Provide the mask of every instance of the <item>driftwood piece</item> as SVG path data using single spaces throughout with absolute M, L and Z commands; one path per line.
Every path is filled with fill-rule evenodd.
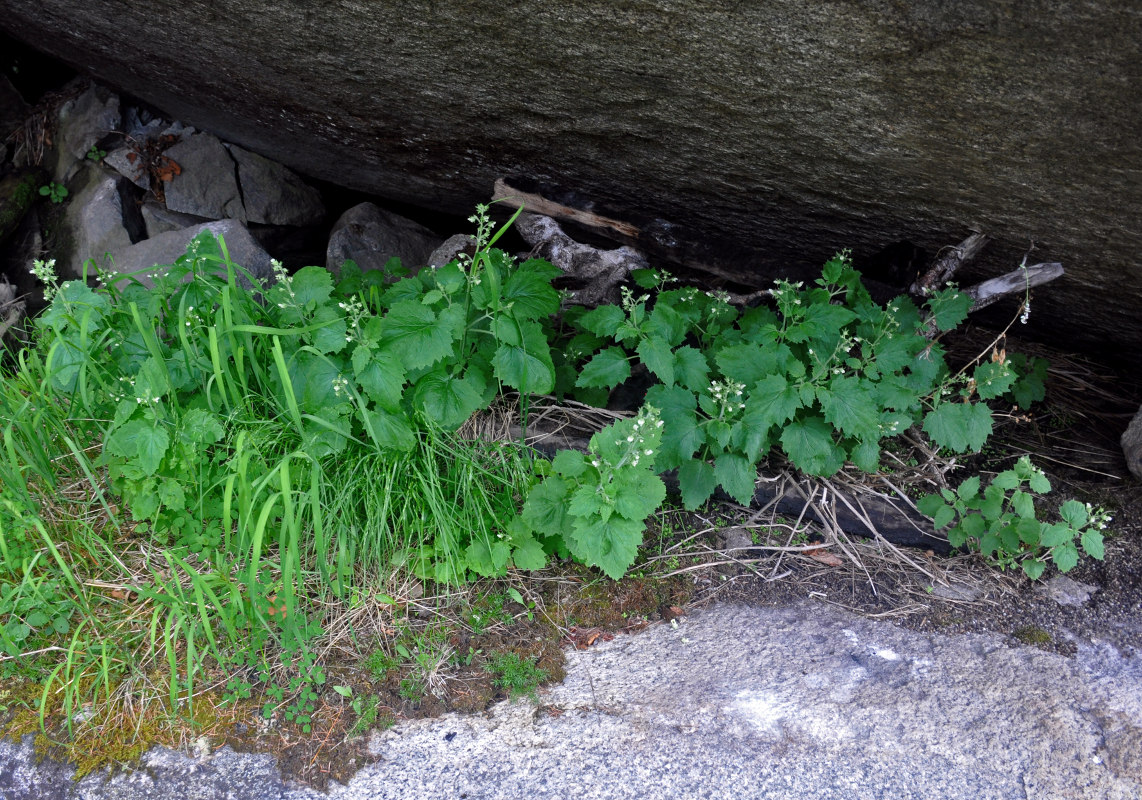
M 1023 267 L 998 277 L 987 280 L 965 290 L 973 299 L 972 312 L 981 309 L 1008 295 L 1022 293 L 1062 276 L 1064 271 L 1062 264 L 1055 262 L 1048 262 Z
M 592 212 L 564 205 L 535 194 L 521 191 L 510 186 L 501 178 L 494 183 L 493 201 L 502 203 L 513 208 L 523 207 L 525 212 L 576 223 L 612 235 L 617 234 L 625 239 L 632 241 L 639 239 L 640 231 L 633 224 L 601 216 Z
M 925 296 L 951 279 L 962 266 L 973 259 L 981 251 L 988 241 L 988 236 L 978 232 L 970 236 L 955 247 L 946 248 L 929 269 L 914 282 L 909 290 L 909 294 Z
M 536 254 L 545 258 L 562 271 L 566 277 L 583 284 L 581 288 L 570 290 L 570 302 L 577 305 L 596 306 L 602 303 L 619 301 L 617 287 L 627 279 L 632 270 L 649 268 L 645 257 L 635 249 L 626 246 L 611 250 L 601 250 L 575 241 L 563 231 L 557 222 L 549 217 L 535 214 L 522 214 L 516 222 L 516 229 L 524 240 L 533 247 Z

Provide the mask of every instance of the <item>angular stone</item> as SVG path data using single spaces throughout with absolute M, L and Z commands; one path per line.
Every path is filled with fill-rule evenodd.
M 114 169 L 141 189 L 149 191 L 150 185 L 149 176 L 138 159 L 136 151 L 132 148 L 127 146 L 122 146 L 109 151 L 103 160 L 104 164 Z M 134 153 L 136 158 L 131 158 Z
M 152 238 L 167 232 L 179 230 L 209 222 L 206 218 L 191 214 L 186 214 L 174 211 L 150 199 L 141 206 L 141 212 L 146 228 L 147 238 Z
M 439 267 L 447 264 L 454 259 L 461 253 L 473 246 L 473 236 L 466 234 L 456 234 L 447 239 L 431 253 L 427 260 L 427 265 Z
M 1081 583 L 1065 575 L 1058 575 L 1045 582 L 1047 583 L 1038 589 L 1060 605 L 1076 607 L 1080 606 L 1087 602 L 1092 594 L 1098 591 L 1098 586 Z
M 124 223 L 124 209 L 119 183 L 125 179 L 94 164 L 83 166 L 84 172 L 73 181 L 73 190 L 68 200 L 56 234 L 56 251 L 53 255 L 57 260 L 57 270 L 62 280 L 76 279 L 84 274 L 83 263 L 92 258 L 99 269 L 109 269 L 108 254 L 131 246 L 131 237 Z
M 248 222 L 275 225 L 288 225 L 301 226 L 315 224 L 324 217 L 325 209 L 319 191 L 306 184 L 293 172 L 279 163 L 234 145 L 226 145 L 238 168 L 238 178 Z
M 211 219 L 235 219 L 245 223 L 247 219 L 237 181 L 235 163 L 220 140 L 209 134 L 195 134 L 163 151 L 165 156 L 180 166 L 180 171 L 165 187 L 166 204 L 169 210 L 192 214 Z
M 349 209 L 339 218 L 330 235 L 326 261 L 327 268 L 337 276 L 345 260 L 353 260 L 363 270 L 383 269 L 390 258 L 399 257 L 403 266 L 416 269 L 428 263 L 430 256 L 440 243 L 440 238 L 422 225 L 366 202 Z
M 185 253 L 189 243 L 204 230 L 224 238 L 227 250 L 232 260 L 243 267 L 264 284 L 269 282 L 273 274 L 270 256 L 260 246 L 241 222 L 234 220 L 221 220 L 163 233 L 112 253 L 115 272 L 121 274 L 134 274 L 148 286 L 159 270 L 174 263 L 177 258 Z
M 53 171 L 54 180 L 63 183 L 70 181 L 83 164 L 91 147 L 108 133 L 119 128 L 121 120 L 118 96 L 98 85 L 91 85 L 78 96 L 64 103 L 59 109 L 56 138 L 56 159 Z

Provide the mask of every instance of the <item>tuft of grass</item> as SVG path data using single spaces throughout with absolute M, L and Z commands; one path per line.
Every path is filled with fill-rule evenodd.
M 511 700 L 524 696 L 536 701 L 538 686 L 548 679 L 548 672 L 537 666 L 535 658 L 523 656 L 514 652 L 498 652 L 491 654 L 483 669 L 493 675 L 493 685 L 508 692 Z

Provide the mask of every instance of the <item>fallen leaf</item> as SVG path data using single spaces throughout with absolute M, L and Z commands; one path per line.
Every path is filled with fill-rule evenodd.
M 813 548 L 808 550 L 804 551 L 806 555 L 822 564 L 833 567 L 841 566 L 843 562 L 841 558 L 824 548 Z

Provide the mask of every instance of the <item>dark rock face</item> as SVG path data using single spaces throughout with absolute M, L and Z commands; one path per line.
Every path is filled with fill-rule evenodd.
M 201 128 L 314 176 L 417 205 L 464 213 L 489 196 L 496 177 L 529 181 L 557 199 L 632 220 L 647 232 L 640 246 L 683 262 L 711 263 L 752 283 L 814 269 L 837 248 L 853 247 L 859 259 L 903 238 L 932 253 L 978 226 L 999 238 L 966 281 L 1017 266 L 1031 239 L 1038 247 L 1031 260 L 1063 262 L 1069 276 L 1037 292 L 1032 324 L 1074 344 L 1142 345 L 1136 309 L 1142 290 L 1138 210 L 1142 205 L 1142 59 L 1142 8 L 1133 0 L 1091 0 L 1080 5 L 1045 2 L 836 0 L 824 3 L 707 4 L 642 0 L 562 3 L 439 0 L 435 3 L 281 3 L 252 0 L 230 5 L 204 0 L 126 4 L 104 0 L 0 0 L 0 27 Z

